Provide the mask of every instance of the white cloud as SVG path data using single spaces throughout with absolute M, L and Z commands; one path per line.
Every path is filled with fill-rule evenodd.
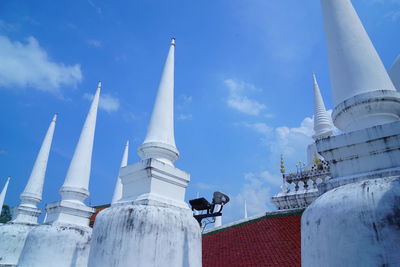
M 232 79 L 228 79 L 223 82 L 227 87 L 229 91 L 227 101 L 227 105 L 231 108 L 243 113 L 250 115 L 256 116 L 260 114 L 266 107 L 265 105 L 255 100 L 248 98 L 247 94 L 254 92 L 260 92 L 261 90 L 257 88 L 253 85 L 242 81 L 237 81 Z
M 281 183 L 281 179 L 279 175 L 272 174 L 268 171 L 264 171 L 257 175 L 253 173 L 249 173 L 245 174 L 245 178 L 246 182 L 242 187 L 240 192 L 235 199 L 238 205 L 243 207 L 245 199 L 247 203 L 247 209 L 250 216 L 254 215 L 261 214 L 269 210 L 273 207 L 270 201 L 271 196 L 271 185 L 275 186 L 279 186 Z
M 387 13 L 385 16 L 385 18 L 387 18 L 393 21 L 396 21 L 400 19 L 400 10 L 395 10 L 397 11 L 392 11 Z
M 83 79 L 79 63 L 70 66 L 55 62 L 50 59 L 46 51 L 42 48 L 34 37 L 29 37 L 25 43 L 17 42 L 13 42 L 5 36 L 0 36 L 0 87 L 9 88 L 25 88 L 30 87 L 41 91 L 48 92 L 59 95 L 61 94 L 61 87 L 66 86 L 70 86 L 74 87 Z
M 130 112 L 127 113 L 123 114 L 123 119 L 124 117 L 125 121 L 130 122 L 139 120 L 142 117 L 134 113 Z
M 179 114 L 178 116 L 178 120 L 184 121 L 187 120 L 191 120 L 193 119 L 193 115 L 191 114 Z
M 301 123 L 300 127 L 290 128 L 286 126 L 277 127 L 275 130 L 275 140 L 271 144 L 272 151 L 277 149 L 281 151 L 281 153 L 290 155 L 294 153 L 299 146 L 304 147 L 308 145 L 308 144 L 312 142 L 312 138 L 310 137 L 314 134 L 313 127 L 313 118 L 306 117 Z
M 195 185 L 198 189 L 205 190 L 215 190 L 213 191 L 217 190 L 218 187 L 219 189 L 219 186 L 207 183 L 199 182 L 198 181 Z
M 95 40 L 91 39 L 93 40 L 88 40 L 87 43 L 92 46 L 97 48 L 101 48 L 102 46 L 102 42 L 98 40 Z
M 248 128 L 258 133 L 262 134 L 266 134 L 270 133 L 273 129 L 266 124 L 262 122 L 251 123 L 245 122 L 240 122 L 242 123 L 238 123 L 235 125 L 243 126 Z
M 100 97 L 99 108 L 109 113 L 112 112 L 116 111 L 119 109 L 120 105 L 119 99 L 108 94 L 102 94 Z M 82 96 L 86 99 L 92 101 L 94 96 L 91 94 L 86 93 Z
M 192 102 L 193 98 L 192 96 L 185 95 L 181 95 L 180 97 L 182 100 L 183 104 L 190 104 Z
M 17 28 L 17 26 L 12 24 L 9 24 L 1 20 L 0 21 L 0 30 L 9 31 L 15 31 Z
M 92 1 L 90 0 L 88 0 L 89 5 L 93 7 L 96 12 L 100 15 L 102 15 L 102 9 Z

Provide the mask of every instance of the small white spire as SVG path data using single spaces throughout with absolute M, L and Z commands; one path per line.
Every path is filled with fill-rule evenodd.
M 24 223 L 37 224 L 37 219 L 41 212 L 36 205 L 42 200 L 42 194 L 48 160 L 53 138 L 58 114 L 56 113 L 51 120 L 50 125 L 47 131 L 44 139 L 41 146 L 35 162 L 30 176 L 24 190 L 20 195 L 21 203 L 17 208 L 14 213 L 13 222 L 18 223 Z
M 120 176 L 118 175 L 116 184 L 112 200 L 112 204 L 121 199 L 122 195 L 122 187 L 123 187 Z M 120 168 L 126 167 L 128 162 L 129 144 L 129 139 L 126 143 L 121 163 Z
M 248 217 L 247 206 L 247 202 L 248 201 L 244 200 L 244 218 L 247 219 Z
M 4 202 L 5 198 L 9 183 L 10 179 L 10 177 L 8 177 L 4 186 L 0 194 L 0 215 L 4 204 Z
M 99 80 L 96 92 L 93 99 L 78 142 L 73 156 L 63 185 L 60 190 L 63 199 L 70 199 L 82 201 L 89 196 L 89 191 L 88 191 L 91 167 L 93 145 L 96 123 L 97 113 L 101 88 L 101 83 Z
M 327 111 L 326 110 L 325 106 L 320 90 L 315 74 L 313 72 L 313 79 L 314 85 L 313 83 L 314 99 L 314 131 L 315 133 L 313 137 L 315 140 L 320 138 L 329 136 L 333 134 L 333 124 L 329 115 Z
M 29 178 L 26 186 L 22 194 L 21 193 L 21 198 L 30 197 L 37 198 L 40 202 L 42 198 L 42 193 L 46 170 L 50 151 L 54 133 L 56 124 L 57 116 L 57 112 L 53 117 L 44 139 L 33 167 L 31 174 Z
M 393 83 L 397 90 L 398 91 L 400 91 L 400 54 L 395 60 L 391 66 L 390 70 L 389 71 L 389 75 Z
M 175 39 L 172 38 L 169 51 L 164 68 L 157 95 L 150 122 L 145 140 L 138 150 L 138 154 L 142 159 L 155 158 L 165 162 L 166 163 L 171 165 L 179 156 L 175 143 L 174 130 L 174 63 Z

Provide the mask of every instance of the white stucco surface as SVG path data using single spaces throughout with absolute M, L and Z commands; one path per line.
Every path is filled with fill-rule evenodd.
M 321 0 L 321 2 L 327 45 L 329 63 L 330 77 L 332 85 L 332 92 L 335 107 L 332 114 L 332 118 L 335 126 L 342 131 L 347 132 L 392 122 L 399 120 L 400 116 L 400 95 L 396 90 L 381 60 L 350 1 L 351 0 Z
M 323 139 L 317 141 L 317 151 L 330 163 L 332 178 L 328 183 L 335 183 L 337 180 L 352 179 L 356 176 L 366 176 L 369 172 L 379 171 L 383 172 L 386 170 L 400 167 L 400 121 L 391 123 L 333 136 Z
M 90 239 L 92 229 L 89 227 L 85 227 L 73 225 L 61 224 L 55 224 L 51 225 L 43 225 L 35 228 L 29 233 L 19 261 L 18 267 L 86 267 L 88 258 Z
M 192 211 L 188 209 L 184 209 L 166 205 L 157 206 L 151 205 L 140 205 L 125 203 L 126 204 L 115 205 L 102 211 L 97 215 L 93 234 L 90 254 L 89 259 L 89 267 L 152 267 L 160 266 L 186 267 L 201 267 L 201 236 L 199 224 L 193 217 Z
M 390 78 L 358 16 L 352 5 L 350 0 L 321 0 L 321 2 L 328 52 L 329 66 L 333 97 L 335 106 L 349 98 L 358 94 L 370 91 L 381 90 L 395 90 Z
M 392 65 L 388 73 L 393 83 L 397 90 L 398 91 L 400 91 L 400 54 L 395 60 Z
M 365 267 L 386 266 L 400 266 L 400 177 L 396 177 L 373 179 L 345 185 L 334 189 L 322 195 L 309 206 L 302 215 L 301 228 L 302 266 L 307 267 L 324 266 L 328 267 L 345 266 L 361 266 Z
M 32 225 L 7 223 L 0 225 L 0 266 L 11 266 L 17 264 L 23 248 L 28 234 L 35 226 Z

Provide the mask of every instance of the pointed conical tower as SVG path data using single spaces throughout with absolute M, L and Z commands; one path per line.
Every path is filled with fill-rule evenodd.
M 4 203 L 5 198 L 9 183 L 10 179 L 10 177 L 8 177 L 4 186 L 0 194 L 0 216 L 1 214 L 1 213 Z
M 119 175 L 117 178 L 117 179 L 112 200 L 112 204 L 113 204 L 122 198 L 122 183 Z M 129 148 L 129 141 L 127 141 L 125 147 L 121 163 L 120 168 L 127 167 Z
M 389 71 L 389 75 L 393 83 L 397 90 L 398 91 L 400 91 L 400 54 L 395 60 L 391 66 L 390 70 Z
M 164 68 L 151 118 L 146 137 L 142 145 L 138 149 L 139 156 L 143 159 L 152 158 L 157 159 L 166 163 L 172 165 L 174 161 L 178 159 L 179 153 L 175 145 L 174 128 L 174 65 L 175 43 L 175 39 L 172 39 L 166 62 Z
M 35 162 L 30 176 L 24 190 L 20 196 L 21 204 L 14 210 L 14 214 L 13 223 L 38 224 L 38 217 L 41 212 L 37 207 L 38 203 L 42 200 L 42 195 L 43 187 L 48 160 L 56 124 L 57 114 L 55 114 L 51 122 L 44 139 Z
M 314 90 L 313 89 L 314 95 L 314 131 L 315 133 L 313 137 L 315 140 L 332 135 L 333 133 L 333 127 L 331 119 L 325 107 L 325 106 L 319 87 L 315 74 L 313 72 L 313 82 L 314 82 L 313 86 Z
M 83 202 L 89 195 L 88 189 L 89 185 L 93 146 L 96 123 L 97 113 L 99 102 L 101 86 L 101 81 L 99 83 L 91 105 L 78 142 L 67 173 L 64 183 L 60 190 L 61 195 L 63 200 L 70 200 Z
M 147 134 L 144 143 L 137 149 L 142 161 L 126 166 L 120 170 L 120 175 L 123 186 L 122 198 L 116 203 L 97 215 L 94 227 L 88 267 L 103 267 L 164 266 L 168 260 L 168 265 L 179 267 L 187 266 L 188 267 L 201 266 L 201 236 L 199 226 L 188 206 L 184 201 L 185 191 L 190 179 L 189 174 L 177 168 L 172 163 L 180 156 L 175 145 L 173 115 L 174 79 L 174 61 L 175 39 L 172 39 L 157 95 Z M 113 253 L 114 244 L 119 244 L 119 253 Z M 143 247 L 149 248 L 143 253 Z
M 42 193 L 46 170 L 51 146 L 56 124 L 57 114 L 55 114 L 51 122 L 41 146 L 35 162 L 30 176 L 24 190 L 20 196 L 21 202 L 14 210 L 12 221 L 5 225 L 1 226 L 0 237 L 1 240 L 0 245 L 0 264 L 13 266 L 17 264 L 28 234 L 38 223 L 38 217 L 41 212 L 37 205 L 42 199 Z
M 361 129 L 377 125 L 388 123 L 399 120 L 400 112 L 400 95 L 395 89 L 391 80 L 358 16 L 349 0 L 321 0 L 326 38 L 327 42 L 331 84 L 332 84 L 332 91 L 335 108 L 332 114 L 333 121 L 336 127 L 345 132 Z
M 45 224 L 35 228 L 29 233 L 19 261 L 18 266 L 25 267 L 58 266 L 56 267 L 87 266 L 90 240 L 92 231 L 89 225 L 89 219 L 94 212 L 94 209 L 85 205 L 83 201 L 89 196 L 88 188 L 89 184 L 92 154 L 98 106 L 99 102 L 101 86 L 101 82 L 99 82 L 92 102 L 71 161 L 64 183 L 60 189 L 61 201 L 47 204 L 46 209 L 47 215 Z M 36 245 L 40 242 L 40 246 Z

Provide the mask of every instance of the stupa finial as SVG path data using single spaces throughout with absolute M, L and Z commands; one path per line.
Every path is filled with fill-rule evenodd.
M 336 127 L 345 132 L 353 131 L 396 121 L 400 120 L 400 95 L 396 90 L 379 56 L 361 22 L 350 0 L 321 0 L 328 52 L 329 66 L 333 100 L 335 107 L 332 114 L 332 118 Z
M 112 204 L 121 199 L 122 195 L 122 188 L 123 188 L 122 184 L 121 179 L 118 175 L 116 184 L 112 200 Z M 120 168 L 126 167 L 128 162 L 129 146 L 129 140 L 128 140 L 125 145 L 124 151 L 121 163 Z
M 174 129 L 174 62 L 175 40 L 173 37 L 164 68 L 159 87 L 156 99 L 146 137 L 143 143 L 138 149 L 138 153 L 142 159 L 153 158 L 157 159 L 171 165 L 180 156 L 175 144 Z
M 15 210 L 14 214 L 13 223 L 21 223 L 38 224 L 37 219 L 41 212 L 37 207 L 38 203 L 42 200 L 42 194 L 45 177 L 49 155 L 51 147 L 56 124 L 57 117 L 58 113 L 55 113 L 51 121 L 48 129 L 44 138 L 35 162 L 29 178 L 24 190 L 20 195 L 21 203 Z
M 89 196 L 89 190 L 88 192 L 92 157 L 92 153 L 97 116 L 101 87 L 101 82 L 99 82 L 87 116 L 80 136 L 63 185 L 60 190 L 63 199 L 73 199 L 81 202 Z
M 313 81 L 314 103 L 314 131 L 315 133 L 313 137 L 315 139 L 317 139 L 329 136 L 333 134 L 333 125 L 330 117 L 325 107 L 325 106 L 320 90 L 316 77 L 315 73 L 313 73 Z

